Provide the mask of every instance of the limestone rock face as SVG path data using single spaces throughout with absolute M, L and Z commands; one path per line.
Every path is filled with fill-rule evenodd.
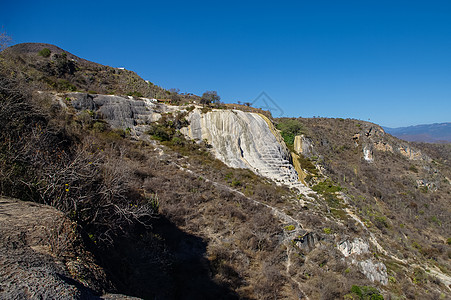
M 199 141 L 206 140 L 212 147 L 215 156 L 229 166 L 237 168 L 246 168 L 250 169 L 256 173 L 271 179 L 279 183 L 283 183 L 303 191 L 309 190 L 300 181 L 297 173 L 290 161 L 291 157 L 289 152 L 285 145 L 280 142 L 281 139 L 278 133 L 265 118 L 258 114 L 234 110 L 215 110 L 202 114 L 198 108 L 190 113 L 188 117 L 190 125 L 181 132 L 190 138 Z
M 410 160 L 419 160 L 430 161 L 430 158 L 419 150 L 415 149 L 405 142 L 400 140 L 388 139 L 382 127 L 371 125 L 369 125 L 364 127 L 361 131 L 355 134 L 353 139 L 357 148 L 360 144 L 363 149 L 363 159 L 369 163 L 371 163 L 377 160 L 377 152 L 385 152 L 398 153 Z
M 427 160 L 423 154 L 418 150 L 411 148 L 412 147 L 401 145 L 398 149 L 400 154 L 404 156 L 410 160 Z
M 365 146 L 364 145 L 363 152 L 363 153 L 365 161 L 369 162 L 373 162 L 374 161 L 373 156 L 373 150 L 372 152 L 371 147 Z
M 380 141 L 375 141 L 373 145 L 376 150 L 384 152 L 393 152 L 393 148 L 389 143 Z
M 369 253 L 369 245 L 362 240 L 362 239 L 357 238 L 352 241 L 346 240 L 337 245 L 337 249 L 340 250 L 345 257 L 347 257 L 351 255 L 359 255 L 367 253 Z
M 216 157 L 230 167 L 239 168 L 247 168 L 258 174 L 273 180 L 277 183 L 284 184 L 306 193 L 312 191 L 299 181 L 299 176 L 291 162 L 291 155 L 284 143 L 283 139 L 268 119 L 260 114 L 245 112 L 238 110 L 214 110 L 203 114 L 200 109 L 196 107 L 187 117 L 190 124 L 187 129 L 182 127 L 181 131 L 187 138 L 199 141 L 206 141 L 212 146 L 212 150 Z M 164 113 L 180 111 L 186 111 L 184 107 L 172 106 L 155 103 L 147 99 L 138 99 L 109 95 L 92 95 L 84 93 L 69 93 L 68 97 L 73 107 L 80 112 L 86 110 L 99 113 L 113 128 L 130 129 L 132 135 L 138 138 L 144 137 L 149 124 L 159 120 Z
M 71 99 L 71 103 L 74 108 L 79 111 L 87 110 L 101 114 L 102 116 L 112 127 L 124 129 L 130 128 L 135 136 L 139 136 L 149 128 L 145 126 L 151 122 L 157 121 L 161 118 L 161 114 L 178 110 L 173 107 L 170 107 L 163 104 L 154 103 L 148 99 L 135 99 L 131 97 L 127 98 L 119 96 L 109 95 L 94 95 L 83 93 L 69 93 L 67 98 Z
M 321 241 L 322 237 L 319 235 L 313 232 L 307 232 L 307 233 L 300 237 L 296 238 L 293 240 L 296 244 L 296 246 L 303 250 L 303 251 L 308 252 L 314 249 L 317 244 Z
M 295 136 L 294 143 L 294 150 L 299 153 L 304 155 L 305 156 L 310 157 L 314 152 L 313 144 L 312 140 L 308 138 L 304 135 L 299 135 L 301 136 Z
M 378 282 L 385 285 L 388 284 L 388 280 L 387 269 L 385 265 L 380 261 L 376 261 L 371 257 L 364 259 L 370 255 L 369 244 L 360 238 L 356 238 L 352 241 L 348 240 L 343 241 L 337 245 L 337 249 L 344 255 L 348 262 L 359 267 L 363 274 L 369 279 L 374 282 Z
M 388 279 L 386 266 L 381 262 L 375 261 L 371 259 L 366 259 L 368 260 L 360 261 L 357 263 L 367 278 L 374 282 L 378 282 L 384 285 L 388 285 Z

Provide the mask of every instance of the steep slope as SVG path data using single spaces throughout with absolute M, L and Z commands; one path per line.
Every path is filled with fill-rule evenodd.
M 214 156 L 232 168 L 246 168 L 274 181 L 297 189 L 306 194 L 312 191 L 299 182 L 299 177 L 291 162 L 291 156 L 280 136 L 266 117 L 255 113 L 244 112 L 237 110 L 215 110 L 202 113 L 201 108 L 196 108 L 187 117 L 189 125 L 179 130 L 188 137 L 198 142 L 205 141 L 212 146 Z M 187 107 L 180 107 L 157 104 L 145 99 L 137 99 L 112 96 L 78 93 L 68 93 L 65 98 L 74 108 L 81 112 L 88 110 L 100 115 L 115 128 L 127 129 L 137 138 L 146 138 L 145 132 L 149 129 L 150 124 L 159 120 L 163 114 L 182 112 L 186 112 Z
M 175 103 L 198 99 L 199 97 L 192 95 L 180 95 L 176 92 L 171 92 L 142 79 L 135 72 L 103 65 L 80 58 L 56 46 L 50 44 L 36 43 L 25 43 L 12 46 L 4 50 L 0 54 L 0 59 L 6 68 L 13 69 L 27 81 L 28 85 L 40 90 L 79 91 L 94 93 L 128 95 L 142 96 L 152 98 L 156 98 L 171 99 Z
M 0 121 L 6 130 L 0 132 L 0 192 L 50 204 L 62 211 L 75 222 L 113 287 L 104 289 L 144 298 L 229 299 L 297 299 L 301 298 L 320 299 L 401 298 L 439 299 L 449 297 L 449 164 L 439 154 L 447 149 L 423 148 L 424 152 L 413 145 L 393 138 L 376 125 L 355 120 L 329 119 L 292 119 L 295 130 L 280 133 L 291 141 L 285 145 L 269 119 L 255 113 L 190 106 L 173 106 L 154 103 L 144 98 L 61 91 L 22 93 L 21 77 L 8 79 L 12 72 L 0 72 L 9 85 L 0 87 Z M 267 179 L 301 186 L 290 162 L 292 157 L 296 157 L 297 169 L 304 173 L 303 179 L 313 190 L 302 193 Z M 25 53 L 17 53 L 13 61 L 34 60 Z M 72 77 L 63 73 L 57 80 Z M 1 63 L 12 63 L 2 56 Z
M 196 141 L 205 141 L 212 146 L 215 156 L 229 166 L 236 168 L 246 168 L 250 169 L 256 173 L 273 180 L 296 188 L 301 192 L 305 193 L 312 192 L 299 181 L 299 177 L 291 162 L 291 157 L 289 152 L 280 136 L 266 117 L 255 113 L 249 113 L 238 110 L 214 110 L 203 114 L 198 108 L 189 114 L 188 118 L 189 124 L 187 128 L 183 128 L 182 132 L 190 138 Z
M 415 265 L 431 272 L 442 272 L 444 276 L 438 275 L 446 286 L 450 284 L 449 245 L 451 210 L 449 203 L 451 188 L 448 176 L 450 169 L 445 156 L 429 157 L 414 145 L 397 139 L 385 133 L 381 127 L 371 123 L 355 120 L 333 119 L 296 119 L 303 126 L 304 136 L 298 139 L 297 149 L 323 169 L 323 174 L 331 178 L 338 185 L 345 189 L 348 208 L 362 221 L 384 250 L 380 251 L 391 258 L 386 262 L 388 273 L 399 274 L 399 265 Z M 437 155 L 432 146 L 422 146 L 428 153 Z M 314 186 L 317 182 L 313 177 L 310 182 Z M 412 272 L 413 267 L 404 271 Z
M 144 100 L 139 100 L 100 95 L 93 97 L 92 104 L 81 108 L 77 99 L 69 101 L 79 109 L 96 107 L 96 111 L 111 111 L 119 103 L 124 108 L 118 111 L 128 111 L 127 107 L 141 107 L 145 105 L 146 109 L 132 109 L 134 113 L 126 124 L 118 122 L 124 121 L 123 114 L 106 114 L 111 125 L 122 127 L 131 126 L 131 132 L 146 132 L 141 128 L 148 128 L 154 119 L 158 121 L 167 112 L 174 114 L 178 111 L 186 114 L 187 110 L 191 110 L 187 117 L 190 125 L 180 129 L 182 133 L 199 142 L 206 141 L 216 157 L 229 166 L 237 168 L 246 168 L 273 180 L 293 186 L 299 185 L 308 206 L 331 222 L 357 222 L 360 233 L 359 237 L 348 233 L 346 227 L 334 226 L 336 247 L 344 257 L 348 265 L 353 265 L 372 282 L 388 285 L 389 276 L 394 272 L 390 264 L 398 264 L 405 265 L 409 262 L 386 237 L 398 237 L 399 231 L 393 231 L 392 222 L 403 221 L 406 229 L 415 224 L 400 218 L 390 221 L 384 216 L 391 215 L 376 199 L 376 207 L 370 198 L 385 199 L 393 195 L 373 186 L 378 183 L 364 171 L 361 176 L 361 184 L 355 186 L 352 180 L 360 171 L 353 165 L 357 162 L 362 165 L 359 169 L 376 169 L 389 152 L 393 161 L 392 168 L 397 168 L 407 164 L 404 168 L 413 169 L 412 164 L 417 164 L 427 168 L 431 161 L 429 157 L 405 142 L 399 141 L 385 134 L 381 128 L 371 123 L 329 119 L 301 120 L 309 135 L 295 138 L 294 150 L 308 157 L 316 157 L 316 163 L 320 172 L 317 178 L 310 176 L 312 188 L 321 194 L 316 194 L 299 182 L 293 167 L 289 161 L 290 155 L 280 136 L 271 125 L 267 119 L 258 114 L 232 110 L 213 110 L 202 113 L 200 108 L 171 107 L 149 103 Z M 290 249 L 286 257 L 291 257 L 294 252 L 286 241 L 292 241 L 297 248 L 307 252 L 314 250 L 321 244 L 335 242 L 315 231 L 307 224 L 301 225 L 303 219 L 290 219 L 288 215 L 274 214 L 287 226 L 293 225 L 297 229 L 288 236 L 284 243 Z M 444 177 L 433 170 L 431 176 L 424 173 L 422 178 L 416 181 L 417 188 L 425 187 L 437 192 L 437 188 Z M 326 182 L 328 175 L 348 190 L 340 195 L 323 191 L 319 186 Z M 446 251 L 439 245 L 441 249 L 437 267 L 447 268 L 445 261 Z M 411 261 L 420 270 L 430 269 L 434 266 L 424 265 L 423 259 L 415 259 Z M 432 269 L 445 284 L 450 278 L 438 269 Z M 435 237 L 435 245 L 446 240 L 446 234 L 435 231 L 440 238 Z M 371 249 L 386 257 L 382 260 L 371 256 Z M 426 243 L 417 233 L 411 233 L 416 242 Z M 447 207 L 443 201 L 436 206 L 430 206 L 430 210 L 435 211 L 435 207 Z M 438 215 L 440 224 L 447 222 L 445 215 Z M 432 214 L 423 212 L 425 219 L 432 218 Z M 329 213 L 325 215 L 321 211 L 324 204 Z M 287 262 L 287 269 L 292 270 L 291 262 Z M 82 94 L 68 94 L 79 98 Z M 337 132 L 322 129 L 334 128 Z M 384 182 L 384 187 L 389 188 L 390 184 Z M 395 183 L 398 179 L 387 179 Z M 355 199 L 363 199 L 358 204 Z M 325 227 L 326 233 L 331 228 Z M 141 139 L 147 135 L 141 134 Z M 408 268 L 402 272 L 409 272 Z M 286 170 L 290 172 L 287 177 Z

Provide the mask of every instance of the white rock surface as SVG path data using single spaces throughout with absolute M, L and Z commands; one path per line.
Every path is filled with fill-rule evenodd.
M 376 261 L 371 258 L 366 259 L 362 259 L 361 255 L 369 254 L 369 244 L 360 238 L 356 238 L 352 241 L 346 240 L 342 242 L 337 245 L 337 249 L 344 255 L 348 262 L 352 264 L 357 265 L 365 276 L 369 279 L 374 282 L 378 282 L 385 285 L 388 284 L 388 278 L 386 266 L 382 262 Z
M 363 148 L 363 152 L 364 158 L 367 162 L 372 162 L 374 161 L 372 151 L 370 147 L 366 146 Z
M 142 98 L 144 99 L 136 99 L 132 97 L 126 97 L 111 95 L 103 95 L 80 93 L 70 93 L 67 95 L 70 100 L 72 106 L 79 111 L 89 110 L 90 111 L 101 113 L 103 117 L 112 127 L 117 128 L 125 129 L 129 128 L 135 137 L 139 137 L 148 129 L 148 125 L 152 122 L 158 121 L 163 113 L 174 112 L 182 109 L 179 107 L 155 103 L 152 99 Z
M 206 140 L 211 146 L 215 156 L 229 166 L 236 168 L 246 168 L 274 181 L 279 184 L 284 184 L 297 189 L 302 193 L 307 194 L 313 192 L 309 188 L 304 186 L 299 180 L 299 176 L 290 161 L 291 156 L 281 137 L 269 121 L 259 114 L 246 112 L 238 110 L 214 110 L 203 114 L 198 106 L 187 117 L 190 123 L 189 128 L 182 128 L 181 132 L 191 139 L 199 141 Z M 171 106 L 155 103 L 150 99 L 138 99 L 109 95 L 91 95 L 84 93 L 70 93 L 68 95 L 74 108 L 80 111 L 87 110 L 101 113 L 105 120 L 115 128 L 130 129 L 132 135 L 139 138 L 147 131 L 151 122 L 158 121 L 164 113 L 180 111 L 186 111 L 184 107 Z
M 280 184 L 285 184 L 298 189 L 301 193 L 311 191 L 300 182 L 297 173 L 290 161 L 290 154 L 285 145 L 279 142 L 277 135 L 278 133 L 271 129 L 268 123 L 261 115 L 237 110 L 214 110 L 204 114 L 198 109 L 196 109 L 189 114 L 188 119 L 190 124 L 187 128 L 182 128 L 182 133 L 192 139 L 199 141 L 206 140 L 212 147 L 215 156 L 229 166 L 237 168 L 246 168 L 250 169 L 256 173 L 271 179 Z
M 337 245 L 337 249 L 346 257 L 350 256 L 351 255 L 359 255 L 367 253 L 369 253 L 369 245 L 361 239 L 357 238 L 352 241 L 353 242 L 347 241 L 349 240 L 344 241 Z
M 386 266 L 381 262 L 377 261 L 373 261 L 372 259 L 368 259 L 363 261 L 358 261 L 357 264 L 361 269 L 367 278 L 374 282 L 378 282 L 384 285 L 388 285 L 388 279 Z
M 313 155 L 314 151 L 313 144 L 312 140 L 308 138 L 304 135 L 299 135 L 301 136 L 295 136 L 294 143 L 294 149 L 296 152 L 308 157 L 312 155 Z

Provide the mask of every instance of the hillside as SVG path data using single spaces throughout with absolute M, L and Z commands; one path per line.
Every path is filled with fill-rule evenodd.
M 195 96 L 187 95 L 180 95 L 176 92 L 172 92 L 155 85 L 151 82 L 144 80 L 132 71 L 98 64 L 78 57 L 53 45 L 38 43 L 26 43 L 15 45 L 6 49 L 2 53 L 3 63 L 5 68 L 11 68 L 17 70 L 26 82 L 35 88 L 41 90 L 74 91 L 83 91 L 93 93 L 126 95 L 153 98 L 172 99 L 175 103 L 197 98 Z
M 407 127 L 391 128 L 384 127 L 385 131 L 401 139 L 408 141 L 417 142 L 440 143 L 451 143 L 451 123 L 437 123 L 435 124 L 428 124 L 412 126 Z
M 39 273 L 36 277 L 58 285 L 61 291 L 76 299 L 84 297 L 81 292 L 102 297 L 112 293 L 149 299 L 342 299 L 445 299 L 451 297 L 450 199 L 451 189 L 451 169 L 448 145 L 416 144 L 400 140 L 388 134 L 378 125 L 358 120 L 317 118 L 274 118 L 249 108 L 199 106 L 192 102 L 197 96 L 180 97 L 176 105 L 154 103 L 145 98 L 168 92 L 144 81 L 131 71 L 119 70 L 85 61 L 54 46 L 43 44 L 21 44 L 7 49 L 0 54 L 0 194 L 53 207 L 74 224 L 73 231 L 77 238 L 72 244 L 83 249 L 96 272 L 84 267 L 75 274 L 65 267 L 56 271 Z M 64 257 L 51 239 L 38 246 L 46 251 L 46 259 Z M 0 274 L 0 298 L 11 295 L 10 276 Z M 35 290 L 34 297 L 46 297 L 45 292 L 37 288 L 38 281 L 34 278 L 26 283 Z M 54 279 L 57 272 L 65 272 L 66 284 Z M 62 65 L 75 64 L 75 70 L 56 67 L 64 55 Z M 25 260 L 37 250 L 32 247 L 20 256 Z M 49 233 L 57 227 L 50 222 L 42 225 Z M 39 54 L 45 47 L 51 52 L 48 57 Z M 0 213 L 11 204 L 0 202 Z M 20 235 L 8 234 L 3 238 L 20 239 Z M 85 81 L 88 72 L 92 72 L 92 81 Z M 139 83 L 131 89 L 130 78 Z M 0 255 L 7 255 L 9 250 L 0 249 Z M 67 266 L 71 259 L 62 260 Z M 20 208 L 14 212 L 20 217 Z

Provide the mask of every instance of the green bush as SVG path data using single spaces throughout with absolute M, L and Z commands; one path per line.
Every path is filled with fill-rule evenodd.
M 77 90 L 76 86 L 69 82 L 69 81 L 62 79 L 57 82 L 57 89 L 60 91 L 75 91 Z
M 44 48 L 38 52 L 38 56 L 39 55 L 43 57 L 47 57 L 46 58 L 50 56 L 51 52 L 51 50 L 47 48 Z
M 321 194 L 327 194 L 339 192 L 343 189 L 340 186 L 336 185 L 334 185 L 332 181 L 328 179 L 325 180 L 312 187 L 312 190 Z
M 300 135 L 302 132 L 302 127 L 301 122 L 295 119 L 281 119 L 277 125 L 276 124 L 276 128 L 280 130 L 285 142 L 287 146 L 291 146 L 294 144 L 294 140 L 296 135 Z
M 211 111 L 213 110 L 209 107 L 203 107 L 201 110 L 202 113 L 205 114 L 209 112 L 210 111 Z
M 129 92 L 128 91 L 127 96 L 138 97 L 143 97 L 143 94 L 142 93 L 137 91 L 132 91 L 134 92 Z
M 289 225 L 284 227 L 286 231 L 291 231 L 295 230 L 295 226 L 293 225 Z
M 325 227 L 327 228 L 323 228 L 323 232 L 326 234 L 332 234 L 332 230 L 333 229 L 329 228 Z
M 318 174 L 318 172 L 315 166 L 311 161 L 310 159 L 301 154 L 298 155 L 298 160 L 302 168 L 306 170 L 315 176 L 319 175 Z
M 94 133 L 95 132 L 103 132 L 107 130 L 108 129 L 108 125 L 104 122 L 96 121 L 98 122 L 96 122 L 92 125 Z
M 233 180 L 232 181 L 231 186 L 233 187 L 237 187 L 242 185 L 241 181 L 240 181 L 236 179 L 235 179 Z
M 415 172 L 413 173 L 418 173 L 418 169 L 415 167 L 417 166 L 411 165 L 410 164 L 409 171 Z
M 373 222 L 380 230 L 382 227 L 389 228 L 389 224 L 387 218 L 384 216 L 375 216 Z
M 376 288 L 368 286 L 361 286 L 353 285 L 351 289 L 351 292 L 357 295 L 358 295 L 361 300 L 383 300 L 384 298 Z
M 156 124 L 152 124 L 148 132 L 146 132 L 152 136 L 152 138 L 153 138 L 160 141 L 167 141 L 171 140 L 174 133 L 173 134 L 173 130 L 170 129 L 172 128 L 167 128 L 166 126 L 158 124 L 154 123 Z
M 436 224 L 437 226 L 441 226 L 441 222 L 436 216 L 432 216 L 430 219 L 430 221 Z

